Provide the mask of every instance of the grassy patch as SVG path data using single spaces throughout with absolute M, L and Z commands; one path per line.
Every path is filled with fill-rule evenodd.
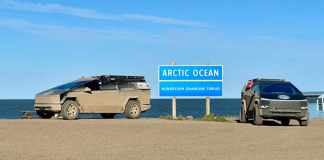
M 234 122 L 237 118 L 238 117 L 230 116 L 225 117 L 227 118 L 220 116 L 216 116 L 213 114 L 209 115 L 205 115 L 203 118 L 199 119 L 195 119 L 193 120 L 202 121 L 206 121 L 223 122 Z M 158 117 L 161 119 L 176 120 L 187 120 L 186 118 L 181 115 L 178 117 L 176 118 L 178 119 L 173 119 L 173 117 L 169 115 L 167 116 L 162 116 Z
M 204 121 L 208 121 L 223 122 L 229 122 L 227 119 L 221 116 L 216 116 L 213 114 L 209 114 L 211 115 L 205 115 L 202 119 L 198 119 L 196 120 Z
M 188 120 L 186 118 L 181 115 L 178 117 L 176 118 L 178 119 L 173 119 L 173 117 L 169 115 L 167 116 L 161 116 L 158 118 L 162 119 L 175 120 Z
M 236 122 L 238 119 L 239 121 L 239 117 L 230 115 L 229 115 L 225 117 L 228 121 L 232 122 Z

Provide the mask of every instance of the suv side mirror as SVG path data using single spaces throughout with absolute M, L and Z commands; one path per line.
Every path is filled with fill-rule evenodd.
M 87 87 L 82 91 L 86 92 L 90 92 L 92 90 L 88 87 Z

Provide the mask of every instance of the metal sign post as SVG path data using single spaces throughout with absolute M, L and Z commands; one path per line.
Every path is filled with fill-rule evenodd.
M 210 115 L 210 97 L 206 97 L 206 115 Z M 206 63 L 206 65 L 210 65 L 210 63 Z
M 172 117 L 175 118 L 176 116 L 176 97 L 173 97 L 172 100 Z M 176 65 L 176 62 L 172 62 L 172 65 Z

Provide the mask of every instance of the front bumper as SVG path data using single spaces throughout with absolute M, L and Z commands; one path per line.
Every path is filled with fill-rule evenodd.
M 151 105 L 142 105 L 141 107 L 141 111 L 145 111 L 151 108 Z
M 260 116 L 266 119 L 286 119 L 284 118 L 291 119 L 299 119 L 303 120 L 308 118 L 309 112 L 308 110 L 304 110 L 286 109 L 272 109 L 266 108 L 268 109 L 259 109 L 260 113 Z
M 61 104 L 53 104 L 37 103 L 39 104 L 35 104 L 34 107 L 35 111 L 42 112 L 60 112 L 61 110 Z

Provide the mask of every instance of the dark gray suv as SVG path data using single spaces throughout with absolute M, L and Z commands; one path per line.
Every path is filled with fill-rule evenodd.
M 253 123 L 256 125 L 262 125 L 264 119 L 273 119 L 281 121 L 282 125 L 289 125 L 291 119 L 295 119 L 299 121 L 300 126 L 307 126 L 309 117 L 308 104 L 306 97 L 290 82 L 280 79 L 254 79 L 245 84 L 241 92 L 241 103 L 242 103 L 240 111 L 240 122 L 246 123 L 248 119 L 253 119 Z

